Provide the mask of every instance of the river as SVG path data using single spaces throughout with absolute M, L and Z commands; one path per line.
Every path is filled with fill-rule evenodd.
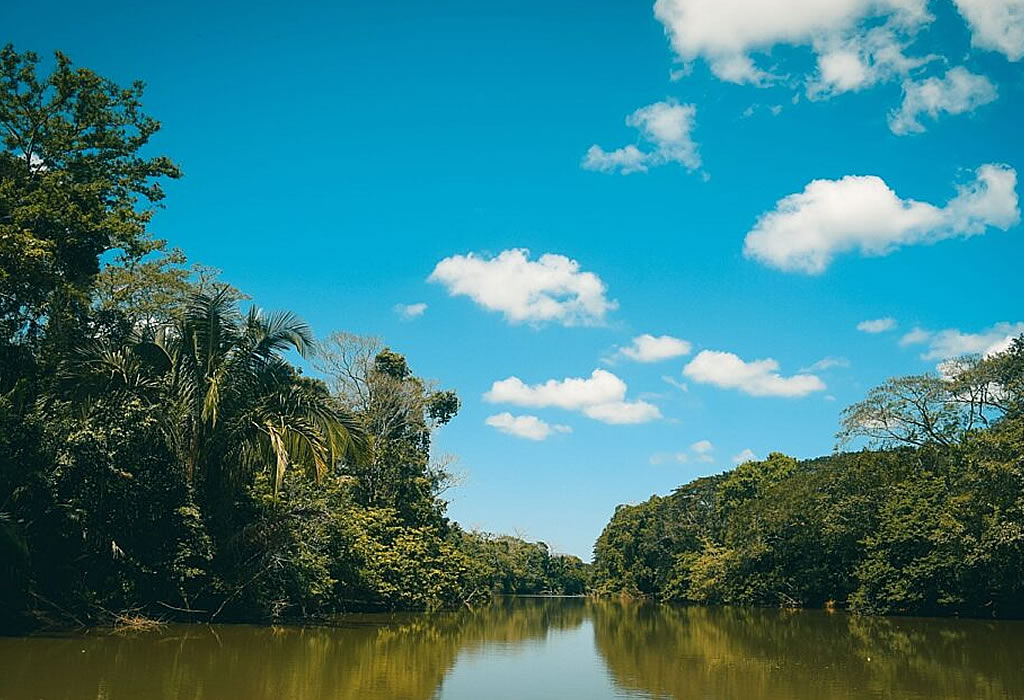
M 1024 699 L 1024 623 L 973 620 L 869 618 L 816 611 L 687 608 L 572 599 L 505 599 L 487 607 L 455 613 L 344 616 L 330 627 L 214 625 L 170 625 L 154 632 L 0 638 L 0 700 L 540 700 L 642 698 L 689 700 L 970 699 Z

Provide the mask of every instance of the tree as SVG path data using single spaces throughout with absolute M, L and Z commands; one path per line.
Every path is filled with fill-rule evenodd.
M 437 389 L 433 384 L 415 376 L 402 355 L 382 346 L 378 340 L 336 332 L 328 338 L 318 360 L 318 368 L 326 374 L 333 393 L 357 416 L 369 437 L 367 460 L 346 464 L 350 475 L 356 479 L 356 500 L 367 507 L 396 509 L 410 524 L 438 523 L 445 505 L 437 498 L 454 480 L 444 461 L 432 461 L 430 452 L 432 433 L 450 421 L 459 411 L 459 399 L 453 391 Z
M 841 446 L 858 437 L 866 437 L 871 445 L 885 447 L 900 445 L 924 446 L 929 445 L 951 446 L 960 444 L 975 430 L 989 426 L 1011 412 L 1020 412 L 1024 393 L 1024 335 L 1013 340 L 1006 350 L 986 356 L 965 356 L 944 362 L 940 367 L 941 373 L 894 378 L 871 390 L 866 398 L 844 410 L 838 439 Z
M 240 486 L 250 482 L 255 471 L 269 468 L 276 493 L 290 465 L 305 467 L 317 480 L 346 459 L 358 460 L 365 448 L 362 427 L 320 382 L 302 377 L 281 355 L 289 349 L 308 357 L 314 349 L 310 328 L 290 312 L 266 314 L 253 306 L 244 317 L 237 308 L 237 298 L 228 287 L 209 294 L 194 294 L 178 324 L 161 329 L 156 335 L 116 349 L 96 343 L 70 370 L 70 378 L 87 390 L 110 392 L 127 391 L 166 407 L 165 434 L 184 466 L 188 478 L 212 498 L 229 496 Z
M 0 50 L 0 126 L 3 148 L 0 152 L 0 340 L 5 343 L 35 337 L 44 325 L 52 329 L 83 324 L 91 285 L 99 269 L 100 255 L 118 248 L 130 255 L 142 255 L 158 248 L 145 231 L 154 209 L 164 196 L 159 179 L 180 177 L 178 168 L 164 156 L 144 157 L 139 154 L 159 129 L 159 123 L 141 111 L 142 82 L 123 88 L 89 70 L 73 68 L 70 59 L 58 51 L 54 70 L 46 77 L 37 76 L 38 56 L 30 52 L 20 54 L 9 45 Z

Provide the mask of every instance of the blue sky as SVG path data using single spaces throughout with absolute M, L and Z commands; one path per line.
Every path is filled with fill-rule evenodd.
M 437 451 L 458 453 L 466 479 L 452 496 L 451 515 L 467 526 L 523 534 L 584 557 L 615 507 L 732 466 L 734 456 L 778 450 L 804 458 L 831 451 L 840 409 L 889 376 L 927 371 L 951 353 L 987 351 L 1020 329 L 1022 240 L 1015 171 L 1024 164 L 1020 114 L 1024 99 L 1024 17 L 1019 0 L 784 2 L 780 0 L 661 0 L 657 3 L 487 2 L 292 4 L 21 4 L 3 9 L 1 40 L 45 54 L 57 49 L 116 81 L 145 80 L 147 110 L 164 124 L 154 146 L 180 163 L 186 176 L 173 184 L 153 230 L 269 308 L 293 308 L 325 335 L 334 330 L 376 335 L 409 358 L 414 370 L 458 391 L 465 405 L 459 417 L 438 436 Z M 860 322 L 890 318 L 892 327 L 872 333 L 857 329 Z M 427 306 L 413 319 L 395 311 L 398 304 Z

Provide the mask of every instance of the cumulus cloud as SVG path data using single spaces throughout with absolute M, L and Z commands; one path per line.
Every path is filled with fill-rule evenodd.
M 689 354 L 692 349 L 692 344 L 688 341 L 667 335 L 655 336 L 647 333 L 633 338 L 632 344 L 619 350 L 614 357 L 623 357 L 640 363 L 651 363 L 682 356 Z
M 709 384 L 726 389 L 736 389 L 753 396 L 800 397 L 818 391 L 823 391 L 827 387 L 820 378 L 811 374 L 798 374 L 788 377 L 782 376 L 779 372 L 779 362 L 770 358 L 746 362 L 733 353 L 717 351 L 704 350 L 685 366 L 683 375 L 694 381 Z
M 914 27 L 901 21 L 891 21 L 883 25 L 844 36 L 830 36 L 814 42 L 818 57 L 817 61 L 818 73 L 807 84 L 807 95 L 813 99 L 825 98 L 842 93 L 861 90 L 906 74 L 938 58 L 932 55 L 911 58 L 904 53 L 909 43 L 908 38 Z
M 948 329 L 933 331 L 920 328 L 914 329 L 900 339 L 900 345 L 926 344 L 926 348 L 920 357 L 925 360 L 945 360 L 968 354 L 978 354 L 986 356 L 1006 350 L 1014 338 L 1024 333 L 1024 322 L 1000 322 L 977 333 L 965 333 L 957 329 Z
M 903 100 L 900 108 L 890 113 L 888 123 L 894 134 L 922 133 L 926 129 L 919 119 L 925 114 L 935 120 L 943 113 L 955 115 L 970 112 L 983 105 L 993 102 L 998 94 L 995 85 L 985 76 L 975 74 L 962 67 L 951 68 L 943 77 L 931 77 L 920 81 L 906 80 L 903 84 Z
M 405 304 L 399 303 L 393 307 L 395 312 L 404 319 L 410 320 L 422 316 L 428 307 L 426 303 L 420 302 L 421 303 Z
M 890 317 L 867 320 L 859 322 L 856 327 L 858 331 L 873 334 L 881 333 L 892 329 L 896 327 L 897 323 L 895 319 Z
M 592 325 L 602 323 L 607 313 L 617 307 L 617 303 L 607 298 L 605 285 L 595 273 L 582 271 L 578 262 L 563 255 L 543 254 L 535 261 L 529 259 L 529 251 L 525 249 L 509 249 L 492 258 L 481 257 L 473 254 L 450 256 L 438 262 L 427 281 L 443 284 L 452 296 L 467 296 L 485 309 L 502 312 L 508 322 L 556 322 L 565 325 Z
M 648 169 L 650 154 L 642 151 L 632 144 L 610 151 L 606 151 L 594 143 L 587 151 L 581 164 L 584 169 L 608 173 L 613 173 L 617 171 L 623 174 L 628 174 L 636 172 L 646 172 Z
M 813 180 L 801 193 L 791 194 L 778 201 L 773 210 L 761 215 L 745 239 L 743 254 L 762 263 L 782 270 L 821 274 L 838 254 L 857 251 L 864 255 L 887 255 L 901 246 L 932 243 L 945 239 L 983 234 L 989 226 L 1006 230 L 1021 220 L 1016 189 L 1017 173 L 1007 165 L 987 164 L 978 168 L 972 181 L 957 188 L 957 195 L 942 207 L 910 199 L 902 199 L 878 176 L 846 176 L 839 180 Z
M 739 453 L 733 456 L 732 460 L 734 464 L 740 464 L 758 459 L 757 457 L 751 449 L 748 448 L 743 450 Z
M 550 424 L 533 415 L 523 415 L 515 416 L 508 412 L 499 413 L 485 418 L 485 424 L 495 428 L 501 432 L 529 440 L 542 441 L 557 433 L 568 433 L 573 431 L 568 425 Z
M 931 21 L 924 0 L 757 0 L 656 0 L 655 16 L 663 25 L 677 56 L 685 63 L 703 58 L 717 77 L 726 81 L 767 86 L 781 78 L 757 64 L 751 54 L 766 53 L 775 45 L 809 46 L 818 56 L 820 90 L 843 91 L 857 89 L 878 79 L 888 71 L 904 70 L 908 60 L 902 52 L 915 30 Z
M 626 118 L 627 125 L 637 129 L 648 146 L 648 151 L 631 144 L 608 152 L 596 144 L 589 148 L 582 161 L 582 168 L 601 172 L 628 174 L 636 172 L 646 172 L 649 168 L 671 163 L 679 163 L 691 171 L 700 167 L 701 161 L 697 146 L 691 135 L 695 125 L 696 106 L 688 104 L 681 104 L 671 99 L 641 107 Z
M 1024 55 L 1024 0 L 954 0 L 958 9 L 967 22 L 972 32 L 972 44 L 978 47 L 1001 52 L 1011 61 L 1019 61 Z
M 636 424 L 649 422 L 661 418 L 661 413 L 657 406 L 646 401 L 638 400 L 634 401 L 620 401 L 584 407 L 583 412 L 587 417 L 609 424 Z
M 551 379 L 542 384 L 528 385 L 518 378 L 514 376 L 493 383 L 491 388 L 484 396 L 485 400 L 495 403 L 510 403 L 516 405 L 540 408 L 547 407 L 555 407 L 567 410 L 580 410 L 587 406 L 610 403 L 621 400 L 626 396 L 627 384 L 614 374 L 603 369 L 595 369 L 589 378 L 568 378 L 560 380 Z
M 588 378 L 567 378 L 560 380 L 551 379 L 541 384 L 528 385 L 515 376 L 494 382 L 490 390 L 484 394 L 484 400 L 493 403 L 506 403 L 525 407 L 542 408 L 553 407 L 580 412 L 592 419 L 611 424 L 643 423 L 660 418 L 661 414 L 657 406 L 642 400 L 626 401 L 627 384 L 613 373 L 597 368 Z

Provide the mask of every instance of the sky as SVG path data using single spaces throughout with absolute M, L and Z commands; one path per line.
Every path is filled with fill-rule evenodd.
M 448 493 L 451 516 L 467 527 L 520 534 L 585 558 L 617 504 L 632 503 L 776 450 L 804 459 L 833 451 L 841 410 L 890 376 L 927 372 L 950 355 L 993 352 L 1024 328 L 1020 280 L 1023 252 L 1017 169 L 1024 167 L 1024 4 L 1019 0 L 661 0 L 651 3 L 516 0 L 411 2 L 348 1 L 343 3 L 12 3 L 0 10 L 0 41 L 48 55 L 56 50 L 116 81 L 144 80 L 146 110 L 163 124 L 151 147 L 179 162 L 186 176 L 172 184 L 152 231 L 246 292 L 264 309 L 294 309 L 322 336 L 337 330 L 376 336 L 407 357 L 415 372 L 459 393 L 463 410 L 435 439 L 436 453 L 457 455 L 461 486 Z

